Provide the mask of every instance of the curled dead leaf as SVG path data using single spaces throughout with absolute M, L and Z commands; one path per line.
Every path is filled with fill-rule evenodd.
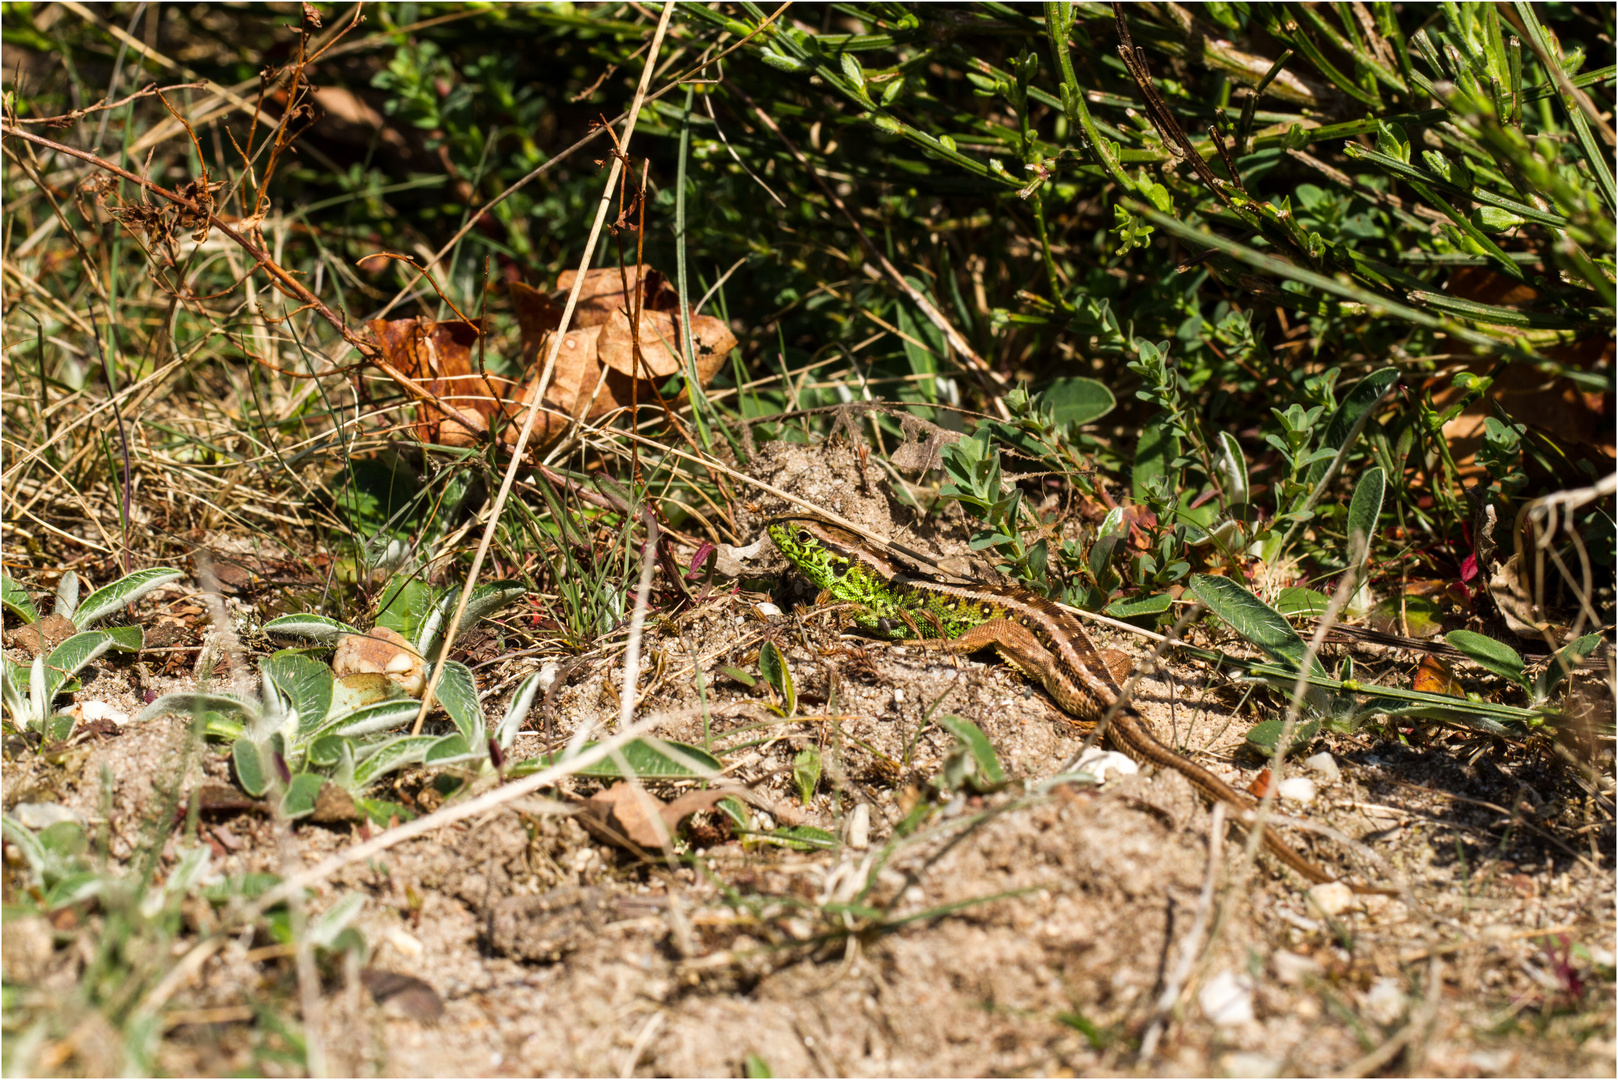
M 505 446 L 513 446 L 531 407 L 541 405 L 528 446 L 540 449 L 561 436 L 570 420 L 592 420 L 636 403 L 655 402 L 660 381 L 684 370 L 683 353 L 687 329 L 680 317 L 677 298 L 661 274 L 648 266 L 589 270 L 568 331 L 558 347 L 555 368 L 540 400 L 539 384 L 576 272 L 561 273 L 556 292 L 547 294 L 517 281 L 507 285 L 520 333 L 521 379 L 513 380 L 474 371 L 471 354 L 480 329 L 469 321 L 378 320 L 369 324 L 385 360 L 475 427 L 471 429 L 433 402 L 418 402 L 416 434 L 423 442 L 466 447 L 484 441 L 493 422 L 499 421 Z M 707 386 L 738 342 L 722 319 L 695 314 L 688 319 L 698 383 Z M 638 334 L 632 326 L 628 312 L 638 307 Z

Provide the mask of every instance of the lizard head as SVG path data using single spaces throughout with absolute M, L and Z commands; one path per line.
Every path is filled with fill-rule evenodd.
M 766 530 L 777 547 L 815 587 L 844 602 L 867 603 L 885 580 L 892 578 L 895 570 L 878 550 L 854 532 L 814 517 L 803 515 L 787 515 L 774 518 L 766 523 Z

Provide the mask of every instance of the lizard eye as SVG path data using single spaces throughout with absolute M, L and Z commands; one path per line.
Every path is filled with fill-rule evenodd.
M 797 531 L 795 539 L 801 544 L 806 545 L 810 544 L 813 539 L 807 530 L 801 529 Z

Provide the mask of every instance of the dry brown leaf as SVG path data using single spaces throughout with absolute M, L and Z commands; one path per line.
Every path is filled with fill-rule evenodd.
M 460 320 L 437 322 L 424 319 L 401 320 L 375 320 L 369 325 L 386 360 L 466 418 L 483 422 L 479 430 L 471 432 L 432 403 L 418 402 L 417 437 L 426 442 L 449 446 L 476 446 L 488 428 L 489 418 L 499 411 L 511 391 L 508 380 L 475 374 L 470 353 L 478 338 L 477 326 Z
M 661 274 L 650 267 L 589 270 L 568 332 L 563 341 L 528 445 L 545 447 L 564 432 L 570 419 L 591 420 L 633 405 L 657 400 L 657 383 L 683 369 L 682 352 L 685 330 L 679 319 L 677 298 Z M 520 356 L 525 377 L 518 382 L 474 373 L 470 356 L 479 332 L 474 324 L 458 320 L 437 323 L 423 319 L 376 321 L 370 325 L 386 360 L 468 419 L 481 422 L 479 430 L 471 432 L 433 403 L 418 403 L 417 437 L 426 442 L 452 446 L 472 446 L 484 438 L 493 417 L 503 416 L 502 440 L 511 448 L 535 402 L 543 368 L 576 272 L 561 273 L 556 292 L 548 294 L 516 281 L 507 286 L 521 335 Z M 737 342 L 723 320 L 698 314 L 689 320 L 699 383 L 707 386 Z M 639 304 L 639 355 L 627 311 Z
M 1448 696 L 1464 697 L 1465 693 L 1455 676 L 1452 667 L 1440 657 L 1430 654 L 1423 657 L 1413 678 L 1412 689 L 1417 691 Z
M 642 289 L 641 304 L 645 310 L 675 310 L 678 306 L 677 297 L 660 272 L 648 266 L 630 266 L 622 268 L 604 268 L 587 271 L 576 308 L 572 325 L 582 327 L 603 325 L 615 314 L 630 308 L 625 296 Z M 557 279 L 557 311 L 577 279 L 577 271 L 563 271 Z
M 580 819 L 587 829 L 599 837 L 618 846 L 624 846 L 623 839 L 647 851 L 663 848 L 683 820 L 694 813 L 711 808 L 724 798 L 738 793 L 721 789 L 708 789 L 689 792 L 670 803 L 665 803 L 639 786 L 625 781 L 620 781 L 594 795 L 587 801 Z

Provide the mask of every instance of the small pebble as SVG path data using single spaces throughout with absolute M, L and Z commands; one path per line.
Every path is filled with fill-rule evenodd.
M 1264 1054 L 1249 1052 L 1236 1052 L 1225 1055 L 1220 1061 L 1224 1075 L 1231 1077 L 1249 1077 L 1264 1080 L 1279 1076 L 1281 1072 L 1281 1062 Z
M 1296 985 L 1302 982 L 1306 977 L 1317 974 L 1322 970 L 1322 965 L 1313 959 L 1284 950 L 1279 950 L 1270 956 L 1270 964 L 1278 982 L 1287 985 Z
M 1093 747 L 1083 753 L 1075 765 L 1076 770 L 1089 773 L 1099 781 L 1105 781 L 1109 772 L 1119 777 L 1136 774 L 1140 771 L 1137 763 L 1127 756 L 1118 752 Z
M 109 703 L 96 701 L 79 702 L 79 715 L 82 722 L 89 723 L 104 719 L 109 720 L 120 728 L 130 721 L 129 714 L 118 709 Z
M 1279 784 L 1278 791 L 1279 797 L 1283 800 L 1306 805 L 1314 801 L 1317 794 L 1317 787 L 1315 781 L 1307 777 L 1296 776 L 1286 778 Z
M 782 614 L 781 609 L 776 605 L 767 601 L 756 604 L 756 610 L 760 616 L 767 618 L 772 618 Z
M 1303 760 L 1304 767 L 1318 774 L 1325 783 L 1334 783 L 1341 779 L 1341 774 L 1335 760 L 1329 752 L 1322 751 Z
M 1205 1016 L 1216 1025 L 1223 1027 L 1237 1026 L 1252 1022 L 1255 1018 L 1253 1006 L 1253 981 L 1245 974 L 1238 974 L 1227 970 L 1219 972 L 1203 986 L 1198 995 L 1198 1003 Z
M 36 832 L 63 822 L 78 822 L 82 820 L 76 812 L 58 803 L 19 803 L 9 812 L 9 816 L 25 827 Z
M 1383 1026 L 1391 1026 L 1403 1016 L 1407 999 L 1396 977 L 1387 976 L 1376 979 L 1362 997 L 1362 1009 L 1369 1018 Z
M 389 927 L 385 934 L 385 940 L 407 958 L 413 959 L 421 956 L 424 951 L 424 945 L 420 940 L 400 927 Z
M 845 840 L 849 847 L 859 850 L 863 850 L 869 847 L 870 837 L 870 809 L 867 803 L 859 803 L 854 808 L 848 818 L 845 828 Z
M 1319 913 L 1328 916 L 1335 916 L 1351 908 L 1355 903 L 1355 895 L 1349 886 L 1341 882 L 1326 882 L 1311 887 L 1306 894 L 1310 907 Z

